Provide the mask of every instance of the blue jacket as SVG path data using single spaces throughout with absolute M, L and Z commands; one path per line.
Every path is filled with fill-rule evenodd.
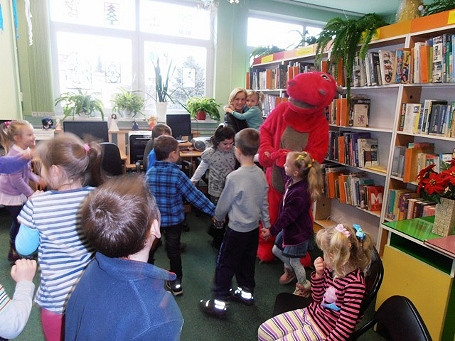
M 179 340 L 183 322 L 183 318 L 179 308 L 172 294 L 164 289 L 164 280 L 174 280 L 175 275 L 151 264 L 123 259 L 107 257 L 98 252 L 94 260 L 90 263 L 71 296 L 67 305 L 65 321 L 65 340 Z

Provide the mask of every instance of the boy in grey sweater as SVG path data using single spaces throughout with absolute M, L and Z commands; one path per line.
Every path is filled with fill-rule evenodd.
M 258 245 L 258 233 L 259 219 L 265 228 L 270 227 L 267 196 L 268 186 L 263 171 L 255 165 L 253 158 L 259 148 L 259 134 L 257 130 L 250 128 L 242 130 L 235 135 L 235 155 L 242 166 L 227 176 L 226 183 L 217 205 L 215 213 L 215 224 L 220 224 L 228 214 L 229 220 L 228 226 L 217 258 L 213 293 L 214 299 L 200 301 L 200 309 L 207 314 L 219 317 L 224 317 L 227 310 L 226 300 L 231 299 L 249 305 L 254 304 L 253 292 L 255 285 L 254 277 L 256 256 Z M 231 290 L 231 282 L 235 274 L 238 286 L 236 290 Z

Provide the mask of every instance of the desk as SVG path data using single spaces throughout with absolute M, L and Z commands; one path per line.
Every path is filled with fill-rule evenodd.
M 190 162 L 191 166 L 190 173 L 189 175 L 192 176 L 197 167 L 197 158 L 201 156 L 202 154 L 202 152 L 194 150 L 181 150 L 180 153 L 180 159 L 181 157 L 182 161 L 186 161 Z

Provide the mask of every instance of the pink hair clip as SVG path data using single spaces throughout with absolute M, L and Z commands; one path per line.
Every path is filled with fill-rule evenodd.
M 335 228 L 337 231 L 342 233 L 348 238 L 349 238 L 351 234 L 342 224 L 338 224 Z
M 84 144 L 83 146 L 86 152 L 88 153 L 90 150 L 91 149 L 89 145 L 88 144 Z
M 4 122 L 4 127 L 7 128 L 11 125 L 11 121 L 8 121 Z

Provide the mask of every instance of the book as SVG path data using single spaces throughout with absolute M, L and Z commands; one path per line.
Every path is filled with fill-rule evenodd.
M 420 119 L 421 105 L 420 103 L 406 103 L 405 114 L 403 129 L 403 132 L 409 133 L 413 134 L 417 132 L 418 123 Z
M 351 125 L 355 127 L 368 127 L 369 123 L 369 112 L 371 103 L 371 99 L 367 98 L 359 97 L 352 97 L 351 100 L 350 114 L 351 120 Z
M 378 52 L 380 69 L 381 83 L 383 85 L 395 83 L 396 66 L 395 61 L 395 52 L 386 50 L 379 50 Z
M 418 194 L 414 192 L 406 192 L 399 195 L 398 202 L 398 215 L 397 220 L 402 220 L 407 219 L 407 215 L 408 209 L 409 199 L 418 197 Z
M 370 186 L 374 185 L 374 180 L 370 178 L 361 178 L 363 179 L 359 179 L 359 201 L 360 199 L 359 205 L 362 209 L 366 209 L 368 206 L 368 204 L 367 187 Z
M 422 200 L 422 198 L 415 197 L 417 198 L 409 198 L 408 203 L 406 219 L 413 219 L 414 217 L 414 207 L 416 202 Z
M 382 207 L 383 200 L 384 186 L 378 185 L 372 185 L 366 187 L 368 199 L 368 204 L 367 206 L 368 210 L 373 211 L 381 211 Z
M 402 168 L 404 164 L 405 163 L 401 162 L 401 169 L 400 166 L 400 161 L 401 157 L 404 161 L 404 159 L 406 148 L 405 146 L 395 146 L 393 155 L 392 164 L 391 174 L 392 176 L 401 177 L 403 172 L 403 168 Z
M 411 49 L 409 48 L 398 48 L 396 51 L 396 83 L 406 84 L 409 83 L 409 72 L 411 57 Z
M 431 122 L 432 112 L 433 105 L 438 104 L 447 104 L 447 101 L 443 100 L 429 99 L 425 99 L 423 109 L 423 117 L 422 126 L 420 132 L 421 133 L 425 134 L 429 134 L 430 122 Z
M 432 68 L 432 63 L 430 60 L 430 51 L 431 47 L 427 44 L 423 44 L 419 46 L 420 51 L 420 71 L 419 69 L 420 75 L 420 83 L 428 83 L 432 81 L 430 78 L 430 68 Z
M 417 180 L 417 159 L 418 153 L 424 152 L 427 153 L 434 153 L 434 144 L 422 142 L 423 143 L 419 143 L 409 144 L 409 145 L 405 152 L 405 161 L 403 175 L 403 182 L 413 182 Z
M 387 208 L 386 217 L 391 220 L 395 221 L 398 220 L 399 212 L 400 196 L 401 198 L 404 193 L 409 193 L 412 191 L 408 189 L 390 189 L 389 191 Z
M 339 126 L 349 126 L 349 122 L 348 101 L 346 97 L 341 97 L 343 98 L 338 98 L 336 101 L 336 113 L 337 123 L 335 123 Z
M 443 36 L 441 35 L 439 36 L 433 37 L 433 51 L 432 70 L 433 68 L 432 76 L 433 74 L 432 79 L 433 83 L 439 83 L 443 82 L 444 59 L 443 54 Z
M 377 154 L 378 150 L 377 151 L 378 145 L 378 140 L 375 138 L 359 138 L 357 141 L 357 149 L 359 161 L 358 167 L 362 168 L 366 167 L 366 161 L 370 167 L 373 163 L 378 164 Z M 365 159 L 365 155 L 369 159 L 367 160 Z

